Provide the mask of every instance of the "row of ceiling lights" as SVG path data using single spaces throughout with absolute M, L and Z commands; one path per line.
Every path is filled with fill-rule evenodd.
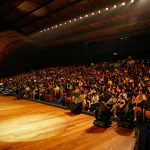
M 41 30 L 40 32 L 44 32 L 50 30 L 51 29 L 58 28 L 60 26 L 65 25 L 74 21 L 81 20 L 90 16 L 93 16 L 98 13 L 99 15 L 101 12 L 101 10 L 97 11 L 99 12 L 94 12 L 87 14 L 83 16 L 78 17 L 80 18 L 75 18 L 71 20 L 67 21 L 66 21 L 63 23 L 62 23 L 49 27 L 46 29 Z M 127 4 L 124 2 L 121 3 L 122 7 L 123 6 Z M 108 11 L 109 10 L 108 6 L 106 9 L 105 7 L 105 11 Z M 114 5 L 113 8 L 117 8 L 117 5 Z M 135 1 L 133 0 L 129 1 L 132 3 Z

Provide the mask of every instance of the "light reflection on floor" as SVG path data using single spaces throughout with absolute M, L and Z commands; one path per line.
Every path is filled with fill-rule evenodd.
M 62 118 L 54 115 L 50 115 L 36 114 L 37 115 L 20 116 L 22 117 L 9 118 L 6 120 L 0 121 L 0 141 L 14 142 L 25 141 L 32 141 L 39 140 L 45 138 L 51 137 L 57 134 L 58 134 L 64 130 L 63 127 L 64 129 L 65 120 Z

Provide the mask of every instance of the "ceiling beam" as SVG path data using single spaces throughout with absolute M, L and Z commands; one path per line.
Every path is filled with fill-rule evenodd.
M 31 20 L 33 21 L 28 22 L 23 25 L 22 25 L 18 27 L 25 28 L 27 26 L 29 26 L 34 23 L 37 22 L 42 19 L 46 18 L 48 15 L 57 13 L 58 12 L 64 9 L 74 5 L 75 4 L 81 2 L 79 1 L 84 1 L 82 0 L 77 0 L 72 2 L 71 2 L 55 10 L 50 11 L 45 15 L 37 19 Z
M 10 23 L 15 24 L 19 21 L 23 19 L 27 16 L 31 14 L 35 11 L 45 6 L 55 0 L 48 0 L 48 1 L 40 5 L 36 8 L 31 11 L 29 11 L 29 12 L 24 14 L 24 15 L 18 17 L 17 19 L 13 20 L 14 21 Z
M 6 11 L 0 15 L 3 16 L 1 17 L 8 15 L 9 11 L 10 12 L 23 2 L 26 0 L 19 0 L 18 3 L 17 1 L 15 5 L 14 5 Z

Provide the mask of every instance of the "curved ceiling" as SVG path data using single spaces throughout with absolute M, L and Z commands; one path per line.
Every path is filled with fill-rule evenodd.
M 134 0 L 133 4 L 130 0 L 113 0 L 19 0 L 9 1 L 1 0 L 0 4 L 0 14 L 1 30 L 12 28 L 30 37 L 34 42 L 43 47 L 66 44 L 75 42 L 84 41 L 100 38 L 108 37 L 134 32 L 146 30 L 150 29 L 150 0 Z M 116 8 L 113 7 L 116 5 Z M 108 10 L 105 9 L 108 7 Z M 80 18 L 82 15 L 82 19 Z

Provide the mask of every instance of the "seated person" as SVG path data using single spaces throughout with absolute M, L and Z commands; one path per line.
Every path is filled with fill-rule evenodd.
M 87 93 L 86 92 L 82 90 L 80 96 L 82 101 L 82 105 L 83 111 L 87 105 L 86 99 Z
M 142 112 L 142 111 L 144 107 L 144 105 L 147 99 L 145 95 L 145 93 L 144 95 L 142 90 L 140 91 L 139 92 L 139 93 L 136 98 L 132 100 L 134 113 L 134 121 L 137 121 L 137 112 Z
M 106 103 L 107 106 L 111 108 L 112 108 L 115 103 L 116 103 L 117 99 L 113 93 L 110 98 Z
M 88 107 L 89 107 L 88 111 L 90 111 L 91 107 L 91 106 L 95 106 L 93 107 L 97 106 L 95 105 L 99 103 L 99 96 L 97 92 L 94 92 L 92 95 L 91 99 L 92 100 L 88 101 Z
M 113 112 L 114 117 L 117 117 L 116 113 L 117 115 L 117 110 L 123 108 L 125 106 L 126 102 L 126 101 L 123 96 L 124 95 L 120 95 L 117 101 L 113 106 L 111 110 L 111 112 Z
M 77 103 L 81 100 L 80 95 L 80 89 L 77 87 L 76 87 L 72 94 L 72 103 Z

